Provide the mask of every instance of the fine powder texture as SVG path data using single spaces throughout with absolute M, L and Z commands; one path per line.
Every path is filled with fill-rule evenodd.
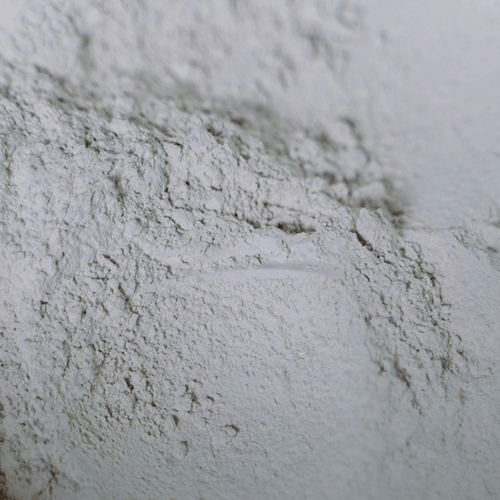
M 500 498 L 500 307 L 500 214 L 492 214 L 491 221 L 438 230 L 409 230 L 409 182 L 397 169 L 385 165 L 365 140 L 357 121 L 343 110 L 318 122 L 301 117 L 300 104 L 285 118 L 277 112 L 280 92 L 307 103 L 308 75 L 314 75 L 329 91 L 350 62 L 344 43 L 355 36 L 363 15 L 351 2 L 130 2 L 29 2 L 16 31 L 0 35 L 0 155 L 0 487 L 11 500 L 182 499 L 230 500 L 491 499 Z M 244 48 L 252 57 L 239 60 Z
M 478 257 L 452 237 L 418 233 L 401 240 L 385 218 L 403 211 L 390 175 L 371 161 L 348 121 L 338 122 L 338 136 L 285 126 L 257 109 L 228 110 L 216 103 L 180 103 L 119 92 L 86 98 L 39 72 L 18 72 L 11 68 L 2 82 L 2 263 L 2 403 L 4 407 L 2 465 L 12 498 L 166 498 L 240 498 L 327 498 L 334 487 L 339 498 L 384 497 L 422 498 L 428 490 L 447 498 L 499 491 L 495 475 L 500 449 L 493 422 L 498 423 L 497 407 L 485 403 L 478 409 L 476 383 L 485 388 L 497 362 L 463 332 L 452 326 L 453 307 L 460 299 L 453 268 L 493 265 L 485 250 Z M 435 267 L 424 257 L 426 244 L 430 257 L 438 251 L 456 261 L 440 286 Z M 498 230 L 490 228 L 490 249 L 498 244 Z M 361 206 L 381 206 L 376 212 Z

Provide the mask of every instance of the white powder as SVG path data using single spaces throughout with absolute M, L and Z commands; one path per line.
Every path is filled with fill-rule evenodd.
M 407 219 L 406 185 L 394 169 L 382 165 L 365 142 L 355 120 L 341 111 L 325 125 L 280 117 L 252 98 L 252 92 L 228 83 L 224 97 L 210 95 L 209 75 L 228 54 L 216 50 L 248 23 L 247 33 L 269 33 L 269 10 L 276 10 L 275 27 L 281 18 L 286 42 L 302 39 L 303 27 L 282 21 L 289 8 L 276 1 L 259 21 L 253 18 L 234 26 L 226 20 L 231 2 L 209 3 L 220 8 L 217 33 L 232 32 L 207 45 L 212 35 L 204 34 L 192 47 L 176 52 L 162 30 L 190 24 L 209 30 L 211 9 L 193 8 L 156 22 L 169 9 L 150 3 L 119 14 L 122 2 L 87 8 L 33 2 L 13 41 L 22 41 L 32 15 L 36 34 L 24 38 L 34 52 L 7 42 L 0 84 L 1 231 L 0 318 L 2 437 L 0 464 L 12 499 L 153 499 L 495 498 L 500 495 L 499 338 L 500 230 L 496 224 L 484 224 L 444 231 L 401 231 Z M 159 77 L 181 74 L 204 92 L 160 90 L 153 75 L 129 77 L 143 64 L 150 64 L 161 47 L 173 54 L 152 67 Z M 322 27 L 333 17 L 347 34 L 360 23 L 360 12 L 342 2 L 320 23 L 313 9 L 294 18 Z M 146 39 L 131 41 L 128 50 L 104 46 L 125 43 L 124 31 L 113 31 L 108 17 Z M 190 49 L 210 67 L 197 77 Z M 306 42 L 327 51 L 318 64 L 328 64 L 333 54 L 321 40 Z M 282 88 L 284 75 L 269 76 L 265 88 Z M 292 67 L 307 74 L 307 54 Z M 145 16 L 136 28 L 137 8 Z M 38 22 L 48 8 L 47 26 Z M 105 81 L 113 82 L 113 91 L 104 89 Z

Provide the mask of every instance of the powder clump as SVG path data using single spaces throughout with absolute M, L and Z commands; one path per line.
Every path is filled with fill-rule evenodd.
M 405 214 L 397 174 L 376 164 L 348 118 L 338 119 L 337 135 L 286 123 L 261 108 L 218 100 L 167 99 L 120 90 L 88 93 L 37 69 L 21 70 L 5 65 L 1 88 L 1 260 L 1 375 L 2 426 L 1 465 L 12 498 L 166 498 L 253 498 L 327 498 L 335 486 L 341 498 L 358 498 L 366 495 L 422 498 L 422 476 L 449 499 L 459 491 L 452 483 L 465 474 L 472 488 L 493 491 L 499 486 L 491 474 L 478 486 L 481 467 L 469 467 L 468 460 L 473 455 L 498 464 L 498 450 L 480 444 L 491 437 L 489 423 L 468 438 L 479 417 L 474 411 L 474 383 L 490 370 L 474 352 L 474 343 L 454 331 L 453 277 L 433 260 L 438 252 L 487 266 L 480 244 L 474 257 L 452 235 L 397 234 Z M 430 457 L 443 457 L 454 467 L 437 469 Z M 480 418 L 495 419 L 490 409 Z

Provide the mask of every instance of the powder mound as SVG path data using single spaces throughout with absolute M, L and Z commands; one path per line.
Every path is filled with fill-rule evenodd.
M 262 109 L 231 108 L 220 103 L 184 103 L 122 92 L 85 94 L 43 73 L 18 74 L 12 69 L 4 75 L 1 87 L 2 208 L 1 245 L 2 272 L 1 401 L 5 409 L 2 463 L 10 493 L 17 498 L 166 498 L 217 498 L 302 498 L 313 482 L 319 498 L 326 498 L 334 485 L 340 483 L 340 497 L 347 498 L 353 492 L 343 479 L 347 471 L 386 492 L 390 481 L 373 481 L 380 476 L 377 445 L 367 448 L 367 442 L 384 442 L 393 431 L 389 424 L 401 407 L 416 419 L 437 408 L 431 402 L 456 394 L 446 378 L 469 370 L 456 340 L 446 331 L 447 309 L 431 268 L 425 264 L 418 245 L 400 239 L 383 213 L 399 215 L 392 178 L 372 161 L 348 119 L 338 120 L 339 138 L 282 125 Z M 419 436 L 405 428 L 400 434 L 406 445 Z

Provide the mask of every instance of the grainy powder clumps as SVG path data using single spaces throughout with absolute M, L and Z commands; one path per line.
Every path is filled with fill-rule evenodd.
M 472 256 L 452 237 L 413 234 L 402 240 L 393 228 L 405 213 L 400 181 L 394 173 L 377 166 L 349 118 L 341 118 L 329 133 L 286 124 L 263 108 L 217 100 L 164 99 L 122 90 L 88 93 L 37 70 L 20 71 L 6 65 L 1 84 L 1 272 L 1 399 L 3 407 L 1 462 L 10 495 L 18 499 L 177 498 L 258 499 L 330 498 L 334 489 L 338 498 L 422 498 L 430 483 L 443 498 L 458 498 L 456 478 L 466 476 L 471 491 L 497 491 L 494 475 L 482 474 L 490 465 L 470 467 L 470 457 L 498 464 L 498 448 L 483 448 L 481 439 L 492 439 L 487 423 L 470 439 L 480 417 L 473 412 L 475 379 L 493 372 L 455 330 L 449 290 L 457 290 L 450 272 L 445 279 L 430 262 L 440 252 L 463 260 Z M 494 417 L 490 410 L 480 416 L 485 422 Z M 447 470 L 434 466 L 445 458 Z

